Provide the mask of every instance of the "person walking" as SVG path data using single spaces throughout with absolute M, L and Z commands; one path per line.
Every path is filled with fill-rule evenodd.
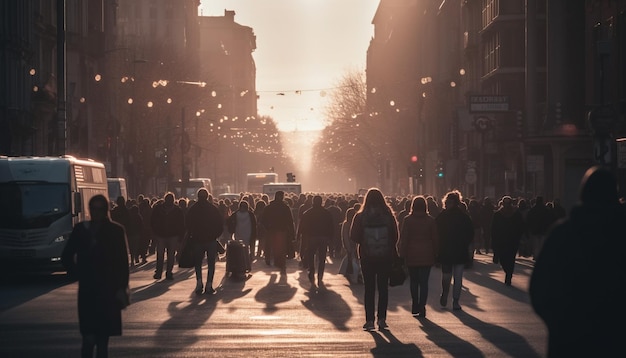
M 155 204 L 151 217 L 151 225 L 154 236 L 157 241 L 157 256 L 155 273 L 153 277 L 157 280 L 161 280 L 165 257 L 165 253 L 167 253 L 166 280 L 173 280 L 173 270 L 178 243 L 182 241 L 185 229 L 183 212 L 175 203 L 175 197 L 173 193 L 169 192 L 164 197 L 163 202 Z
M 422 196 L 417 196 L 412 199 L 409 213 L 404 219 L 400 232 L 398 247 L 398 255 L 403 258 L 408 269 L 410 281 L 410 290 L 412 301 L 412 314 L 422 317 L 426 317 L 426 303 L 428 298 L 429 288 L 428 284 L 431 268 L 435 263 L 438 250 L 438 235 L 436 223 L 434 218 L 428 214 L 426 199 Z
M 514 206 L 511 196 L 504 196 L 501 200 L 502 206 L 493 216 L 491 233 L 492 235 L 492 246 L 495 254 L 499 259 L 500 264 L 505 274 L 505 284 L 510 287 L 515 265 L 515 260 L 525 228 L 524 221 L 521 212 Z
M 62 254 L 62 263 L 70 276 L 78 279 L 78 311 L 79 327 L 82 338 L 81 357 L 92 357 L 95 349 L 98 357 L 108 357 L 109 337 L 122 335 L 122 321 L 121 310 L 129 304 L 127 290 L 129 282 L 129 252 L 124 229 L 121 225 L 111 221 L 109 217 L 109 203 L 107 198 L 102 195 L 96 195 L 89 200 L 89 209 L 91 220 L 77 224 L 71 234 Z
M 249 208 L 249 204 L 245 199 L 238 202 L 238 207 L 228 218 L 226 227 L 228 227 L 229 232 L 234 235 L 234 239 L 242 241 L 246 246 L 247 251 L 250 258 L 250 263 L 254 260 L 255 245 L 257 238 L 257 221 L 255 215 Z
M 152 207 L 150 204 L 150 199 L 147 198 L 140 194 L 137 200 L 140 213 L 143 220 L 143 226 L 140 247 L 140 255 L 142 259 L 141 263 L 143 264 L 147 262 L 147 257 L 150 253 L 154 249 L 150 248 L 153 246 L 152 241 L 151 217 L 152 211 Z
M 144 263 L 146 259 L 144 250 L 142 253 L 142 241 L 143 219 L 140 213 L 138 205 L 132 205 L 129 210 L 129 225 L 126 229 L 128 245 L 129 245 L 131 257 L 131 267 L 138 263 L 141 257 Z
M 536 259 L 541 250 L 548 230 L 552 222 L 552 215 L 545 203 L 543 196 L 537 196 L 535 199 L 535 203 L 528 212 L 527 217 L 527 225 L 530 237 L 532 243 L 533 259 Z
M 556 223 L 549 233 L 536 260 L 530 280 L 529 293 L 532 306 L 537 315 L 545 322 L 548 330 L 547 357 L 602 357 L 617 356 L 623 349 L 624 331 L 622 327 L 626 319 L 626 310 L 621 309 L 626 292 L 626 268 L 624 264 L 626 221 L 626 209 L 619 203 L 616 178 L 609 168 L 595 166 L 588 169 L 582 179 L 579 194 L 580 204 L 571 209 L 567 218 Z
M 341 227 L 343 247 L 346 254 L 342 260 L 340 267 L 339 273 L 346 276 L 350 284 L 362 283 L 361 269 L 358 261 L 357 246 L 350 238 L 350 229 L 355 215 L 357 211 L 356 207 L 351 207 L 346 210 L 345 219 Z
M 213 282 L 215 271 L 215 263 L 218 252 L 218 241 L 222 233 L 224 225 L 222 215 L 219 210 L 213 203 L 208 201 L 209 195 L 207 189 L 201 188 L 197 190 L 197 200 L 188 210 L 186 218 L 187 239 L 193 248 L 195 258 L 194 263 L 195 273 L 197 281 L 195 291 L 196 294 L 202 294 L 204 289 L 204 293 L 209 294 L 214 294 Z M 206 286 L 203 288 L 202 265 L 206 254 L 207 262 L 207 277 Z
M 453 294 L 453 310 L 462 310 L 459 302 L 462 288 L 462 282 L 464 269 L 470 258 L 469 252 L 469 248 L 474 236 L 474 228 L 471 219 L 461 206 L 462 196 L 458 190 L 448 192 L 444 197 L 443 202 L 443 209 L 437 217 L 436 222 L 439 240 L 438 260 L 441 264 L 442 277 L 441 281 L 442 285 L 442 292 L 440 298 L 440 303 L 443 308 L 447 305 L 451 281 L 454 277 Z
M 317 255 L 317 287 L 323 289 L 323 278 L 328 247 L 334 245 L 334 218 L 330 211 L 322 206 L 323 198 L 319 195 L 314 195 L 312 203 L 312 207 L 303 213 L 296 237 L 302 239 L 302 250 L 308 271 L 308 278 L 311 284 L 312 289 L 316 289 L 315 282 L 315 258 Z
M 288 245 L 287 240 L 292 240 L 295 236 L 295 231 L 293 219 L 290 207 L 284 201 L 284 192 L 279 190 L 275 193 L 274 198 L 265 209 L 261 218 L 262 224 L 266 230 L 267 243 L 270 251 L 266 253 L 266 263 L 270 263 L 270 258 L 273 257 L 275 266 L 280 270 L 281 275 L 286 275 L 286 258 Z
M 387 203 L 381 191 L 376 188 L 370 188 L 366 193 L 363 204 L 355 216 L 350 231 L 350 239 L 358 244 L 358 252 L 364 283 L 364 305 L 366 317 L 366 322 L 363 326 L 364 330 L 374 330 L 376 289 L 378 291 L 377 317 L 379 329 L 383 330 L 388 328 L 386 321 L 388 302 L 389 277 L 393 262 L 398 256 L 396 247 L 398 239 L 398 231 L 396 219 L 391 208 Z

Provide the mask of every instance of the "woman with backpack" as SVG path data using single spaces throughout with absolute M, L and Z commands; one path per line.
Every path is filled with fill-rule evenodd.
M 378 326 L 380 330 L 387 329 L 386 319 L 388 299 L 389 275 L 394 261 L 398 256 L 396 248 L 398 237 L 398 229 L 396 220 L 392 209 L 386 202 L 382 192 L 376 188 L 370 188 L 365 196 L 363 204 L 355 216 L 350 231 L 350 239 L 358 244 L 358 252 L 364 283 L 364 301 L 366 321 L 362 329 L 370 331 L 374 329 L 376 289 L 378 292 L 378 301 L 377 310 Z

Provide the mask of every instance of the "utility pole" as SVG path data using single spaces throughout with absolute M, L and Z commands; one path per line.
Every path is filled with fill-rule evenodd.
M 57 121 L 55 151 L 57 155 L 61 156 L 66 154 L 67 138 L 66 127 L 67 129 L 66 112 L 66 65 L 65 56 L 66 48 L 65 33 L 66 29 L 65 12 L 65 0 L 57 0 Z
M 186 108 L 182 107 L 181 112 L 181 149 L 180 147 L 181 153 L 181 197 L 186 197 L 186 191 L 189 179 L 189 175 L 185 165 L 185 154 L 187 147 L 188 140 L 187 139 L 185 129 L 185 109 Z

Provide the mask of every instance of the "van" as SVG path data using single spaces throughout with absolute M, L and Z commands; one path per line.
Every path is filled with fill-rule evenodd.
M 109 198 L 110 203 L 112 204 L 116 203 L 118 197 L 121 196 L 127 200 L 129 199 L 127 191 L 126 181 L 125 178 L 107 178 Z

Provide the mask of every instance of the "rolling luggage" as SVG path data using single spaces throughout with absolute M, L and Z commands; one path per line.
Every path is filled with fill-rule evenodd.
M 226 251 L 226 272 L 234 274 L 245 274 L 251 270 L 250 256 L 247 249 L 246 245 L 241 241 L 229 240 L 227 244 Z

